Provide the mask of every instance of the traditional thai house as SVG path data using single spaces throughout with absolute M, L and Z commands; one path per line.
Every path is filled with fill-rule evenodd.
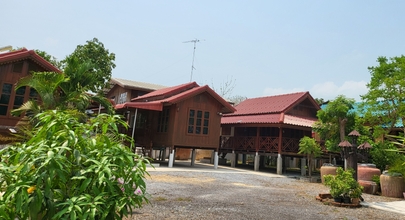
M 60 70 L 55 67 L 32 50 L 23 49 L 15 51 L 0 53 L 0 146 L 12 142 L 15 138 L 11 135 L 16 131 L 15 127 L 23 115 L 20 117 L 11 116 L 11 111 L 17 108 L 30 99 L 34 99 L 38 98 L 35 90 L 27 87 L 22 87 L 15 91 L 15 85 L 18 80 L 28 75 L 32 72 L 60 72 Z
M 173 166 L 175 151 L 179 151 L 183 149 L 191 149 L 191 164 L 194 165 L 196 149 L 213 150 L 215 157 L 214 164 L 218 165 L 218 151 L 220 138 L 221 120 L 222 114 L 235 112 L 234 108 L 210 88 L 207 86 L 200 86 L 194 82 L 184 84 L 167 88 L 160 89 L 132 99 L 131 102 L 120 103 L 115 106 L 116 111 L 121 113 L 127 117 L 128 123 L 131 129 L 127 131 L 129 136 L 133 137 L 137 146 L 141 146 L 150 156 L 153 150 L 158 150 L 163 154 L 169 149 L 169 167 Z M 161 159 L 165 159 L 164 154 Z
M 312 126 L 317 119 L 316 115 L 320 107 L 308 92 L 297 93 L 247 99 L 236 106 L 236 113 L 224 114 L 221 121 L 222 132 L 221 137 L 221 145 L 219 150 L 221 154 L 231 153 L 231 165 L 235 166 L 237 162 L 236 154 L 249 155 L 254 155 L 254 170 L 259 170 L 259 166 L 264 163 L 263 159 L 260 163 L 260 157 L 271 156 L 277 159 L 277 173 L 282 174 L 283 162 L 283 158 L 287 157 L 292 158 L 297 157 L 301 158 L 304 155 L 298 154 L 299 148 L 299 140 L 305 136 L 312 137 Z

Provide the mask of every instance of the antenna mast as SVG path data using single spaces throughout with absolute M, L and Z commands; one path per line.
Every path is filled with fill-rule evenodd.
M 191 70 L 190 83 L 192 80 L 193 72 L 194 68 L 195 70 L 194 65 L 195 52 L 196 48 L 196 43 L 200 41 L 201 40 L 195 39 L 194 40 L 186 41 L 182 43 L 192 43 L 190 42 L 194 43 L 193 56 Z

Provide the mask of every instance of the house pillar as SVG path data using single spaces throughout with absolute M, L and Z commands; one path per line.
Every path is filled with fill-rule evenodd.
M 258 153 L 257 151 L 255 156 L 254 163 L 254 171 L 259 171 L 260 163 L 260 155 L 259 157 Z
M 219 160 L 218 155 L 218 151 L 215 151 L 214 154 L 214 169 L 217 169 L 218 167 L 218 162 Z
M 196 153 L 196 149 L 192 149 L 191 156 L 191 166 L 194 166 L 195 164 Z
M 174 160 L 175 150 L 174 149 L 170 152 L 169 156 L 169 160 L 168 167 L 171 167 L 169 168 L 173 167 Z
M 302 158 L 301 159 L 301 176 L 306 176 L 306 158 L 304 157 Z
M 237 160 L 236 155 L 234 151 L 232 151 L 231 158 L 231 167 L 235 167 L 236 166 L 236 162 Z
M 277 161 L 277 174 L 281 175 L 282 173 L 282 168 L 283 166 L 281 154 L 278 154 Z

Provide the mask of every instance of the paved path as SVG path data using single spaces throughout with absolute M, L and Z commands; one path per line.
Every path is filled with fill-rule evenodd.
M 362 205 L 368 207 L 378 209 L 401 214 L 405 216 L 405 200 L 403 201 L 385 202 L 375 202 L 369 203 L 365 202 L 361 202 Z

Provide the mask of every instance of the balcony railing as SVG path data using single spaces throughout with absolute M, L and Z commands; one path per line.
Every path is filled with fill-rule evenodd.
M 277 137 L 266 137 L 246 136 L 241 137 L 222 137 L 221 141 L 220 150 L 248 151 L 253 152 L 255 151 L 273 153 L 278 152 L 279 138 Z M 287 138 L 283 137 L 281 141 L 281 152 L 287 152 L 298 153 L 299 147 L 299 139 L 293 138 Z

